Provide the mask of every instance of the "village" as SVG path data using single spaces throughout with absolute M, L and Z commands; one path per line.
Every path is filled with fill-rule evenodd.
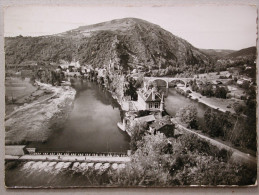
M 67 86 L 71 86 L 70 78 L 86 79 L 92 81 L 96 81 L 98 84 L 111 92 L 120 105 L 122 110 L 125 111 L 125 115 L 121 122 L 119 120 L 117 126 L 123 131 L 125 131 L 131 136 L 133 127 L 144 123 L 148 124 L 150 132 L 155 131 L 160 131 L 167 135 L 174 136 L 175 125 L 165 112 L 165 99 L 167 95 L 169 87 L 174 87 L 178 93 L 186 97 L 199 102 L 213 109 L 225 112 L 235 113 L 236 107 L 242 106 L 247 98 L 243 88 L 253 85 L 252 79 L 247 76 L 240 75 L 237 69 L 230 68 L 226 71 L 197 74 L 187 78 L 162 76 L 164 77 L 147 77 L 148 74 L 142 70 L 142 68 L 129 71 L 123 72 L 120 66 L 110 62 L 102 68 L 95 68 L 91 65 L 82 65 L 74 59 L 70 62 L 61 59 L 59 63 L 50 63 L 49 66 L 54 67 L 54 71 L 58 76 L 55 85 Z M 16 70 L 15 75 L 26 76 L 36 72 L 39 78 L 43 78 L 46 74 L 46 67 L 37 65 L 37 63 L 32 61 L 20 65 L 21 70 L 15 66 L 7 68 L 11 70 Z M 118 79 L 120 83 L 116 89 L 111 87 L 112 80 Z M 216 93 L 218 90 L 221 96 L 214 97 L 209 93 Z M 132 86 L 133 82 L 139 82 L 138 88 Z M 252 68 L 244 65 L 244 70 Z M 208 92 L 200 90 L 206 88 Z M 168 90 L 160 90 L 163 88 Z M 146 114 L 139 114 L 141 112 Z

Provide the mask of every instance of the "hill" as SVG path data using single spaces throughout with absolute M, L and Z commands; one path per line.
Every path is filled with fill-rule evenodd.
M 251 47 L 243 49 L 240 50 L 229 54 L 229 55 L 226 56 L 226 58 L 246 58 L 255 57 L 256 55 L 256 47 L 254 46 L 252 47 Z
M 231 50 L 215 49 L 200 49 L 201 51 L 215 59 L 220 59 L 234 52 L 235 52 L 235 50 Z
M 186 41 L 176 36 L 156 25 L 140 19 L 132 18 L 124 18 L 87 26 L 83 26 L 63 33 L 53 35 L 37 37 L 11 37 L 5 38 L 5 42 L 6 64 L 19 64 L 28 60 L 33 60 L 41 63 L 58 62 L 61 60 L 71 61 L 73 59 L 78 60 L 82 64 L 90 64 L 96 67 L 103 67 L 112 63 L 115 67 L 126 70 L 141 67 L 145 70 L 151 69 L 166 68 L 170 66 L 177 69 L 178 71 L 183 72 L 193 69 L 201 70 L 209 67 L 211 59 L 208 55 L 196 48 Z

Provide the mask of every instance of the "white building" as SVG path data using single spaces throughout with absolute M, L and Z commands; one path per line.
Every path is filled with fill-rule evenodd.
M 155 90 L 154 88 L 150 89 L 142 88 L 137 92 L 138 94 L 138 109 L 141 110 L 158 111 L 163 111 L 164 104 L 163 99 L 163 95 L 162 95 Z

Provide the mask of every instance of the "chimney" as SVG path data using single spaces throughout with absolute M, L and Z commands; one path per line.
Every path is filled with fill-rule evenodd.
M 160 111 L 162 112 L 164 109 L 164 93 L 162 93 L 162 96 L 160 106 Z

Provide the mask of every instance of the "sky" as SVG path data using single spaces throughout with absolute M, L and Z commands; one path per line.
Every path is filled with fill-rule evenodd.
M 210 6 L 154 7 L 107 7 L 63 6 L 18 6 L 4 8 L 4 36 L 34 36 L 49 35 L 64 32 L 68 30 L 74 29 L 80 26 L 93 24 L 120 18 L 133 17 L 142 19 L 158 25 L 164 29 L 169 31 L 173 34 L 186 40 L 196 47 L 206 49 L 228 49 L 237 50 L 256 45 L 257 29 L 256 21 L 257 15 L 256 7 L 250 6 Z

